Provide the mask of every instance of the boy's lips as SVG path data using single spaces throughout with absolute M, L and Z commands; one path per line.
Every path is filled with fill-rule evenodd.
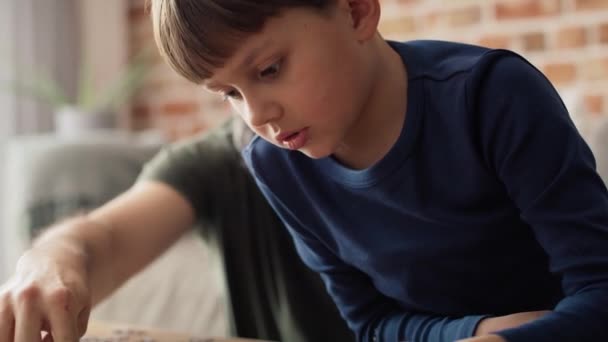
M 302 147 L 307 143 L 308 139 L 308 127 L 300 130 L 283 133 L 278 135 L 276 139 L 280 144 L 289 149 L 294 150 L 300 149 Z

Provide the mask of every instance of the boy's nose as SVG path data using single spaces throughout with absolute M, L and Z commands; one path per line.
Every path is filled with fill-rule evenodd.
M 257 104 L 250 104 L 248 109 L 250 122 L 253 127 L 257 127 L 265 125 L 269 123 L 277 121 L 282 115 L 282 111 L 281 107 L 277 102 L 261 102 Z

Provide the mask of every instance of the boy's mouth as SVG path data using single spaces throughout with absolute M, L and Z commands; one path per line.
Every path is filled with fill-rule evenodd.
M 308 127 L 298 131 L 289 132 L 281 134 L 276 139 L 285 147 L 292 150 L 297 150 L 304 146 L 308 140 Z

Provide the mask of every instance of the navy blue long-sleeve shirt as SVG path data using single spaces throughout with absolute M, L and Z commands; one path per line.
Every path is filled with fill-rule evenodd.
M 566 108 L 546 78 L 523 58 L 511 52 L 446 42 L 419 41 L 390 44 L 402 57 L 408 71 L 408 103 L 405 123 L 398 140 L 383 159 L 366 170 L 351 170 L 331 157 L 314 160 L 298 152 L 281 149 L 256 137 L 243 154 L 263 193 L 287 226 L 305 263 L 320 273 L 343 316 L 361 341 L 451 341 L 472 336 L 477 323 L 485 316 L 544 309 L 553 311 L 539 320 L 498 333 L 510 342 L 608 341 L 608 191 L 595 171 L 594 157 L 569 118 Z

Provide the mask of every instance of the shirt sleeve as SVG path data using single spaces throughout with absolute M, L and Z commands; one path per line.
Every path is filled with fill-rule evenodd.
M 138 182 L 149 181 L 161 182 L 170 186 L 184 196 L 193 207 L 199 222 L 210 222 L 230 211 L 227 207 L 233 200 L 231 196 L 235 192 L 236 180 L 242 179 L 242 174 L 247 174 L 239 152 L 232 143 L 232 137 L 230 127 L 230 120 L 222 126 L 210 132 L 183 140 L 166 146 L 151 160 L 147 163 L 138 178 Z M 205 234 L 207 229 L 213 229 L 213 225 L 205 224 L 200 226 Z M 242 165 L 242 169 L 234 166 L 235 165 Z
M 471 101 L 478 107 L 473 110 L 478 117 L 483 158 L 503 183 L 509 195 L 520 210 L 521 217 L 533 230 L 536 238 L 549 256 L 550 271 L 560 276 L 565 296 L 551 313 L 535 321 L 517 328 L 502 331 L 498 333 L 510 342 L 529 341 L 608 341 L 608 247 L 608 191 L 596 171 L 593 155 L 573 124 L 561 99 L 550 83 L 541 73 L 519 56 L 513 54 L 508 57 L 498 58 L 484 71 L 480 71 L 477 84 L 472 83 L 469 92 L 479 96 Z
M 320 274 L 325 283 L 327 289 L 350 328 L 355 332 L 358 341 L 387 341 L 450 342 L 472 336 L 479 321 L 487 316 L 475 315 L 460 317 L 447 317 L 408 312 L 399 307 L 395 301 L 382 295 L 375 287 L 369 277 L 359 270 L 345 263 L 325 246 L 311 233 L 304 233 L 304 229 L 296 231 L 293 227 L 302 226 L 300 222 L 294 222 L 294 216 L 289 211 L 263 182 L 256 177 L 259 186 L 273 208 L 281 218 L 293 236 L 298 253 L 304 262 L 312 269 Z

